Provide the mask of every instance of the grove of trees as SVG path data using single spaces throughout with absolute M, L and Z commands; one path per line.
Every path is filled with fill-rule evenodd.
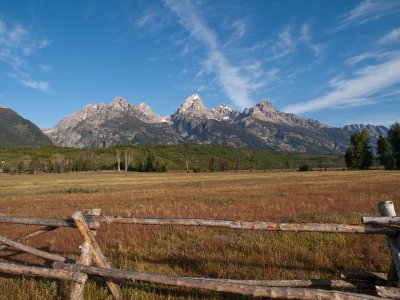
M 390 126 L 386 137 L 380 135 L 377 140 L 377 146 L 376 150 L 377 156 L 377 162 L 385 167 L 385 169 L 390 170 L 396 169 L 400 171 L 400 123 L 396 122 Z M 362 130 L 362 131 L 353 133 L 350 140 L 351 144 L 345 154 L 345 158 L 346 166 L 350 169 L 369 169 L 374 161 L 374 157 L 369 145 L 369 139 L 367 130 Z
M 353 133 L 350 140 L 351 144 L 347 150 L 345 154 L 345 158 L 346 166 L 350 169 L 359 169 L 364 170 L 370 168 L 373 162 L 373 155 L 369 145 L 369 138 L 368 133 L 366 129 L 362 130 L 363 131 Z

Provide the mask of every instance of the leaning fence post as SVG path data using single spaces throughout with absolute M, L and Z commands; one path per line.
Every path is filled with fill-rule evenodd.
M 96 240 L 94 235 L 90 229 L 84 217 L 80 211 L 73 213 L 72 217 L 81 234 L 84 238 L 90 245 L 90 250 L 91 248 L 93 258 L 99 267 L 106 268 L 111 268 L 110 264 L 102 252 Z M 115 283 L 111 280 L 106 280 L 112 294 L 116 300 L 122 299 L 121 292 L 119 285 Z
M 84 290 L 85 285 L 88 278 L 87 274 L 86 273 L 82 281 L 83 282 L 77 282 L 73 285 L 70 296 L 70 300 L 83 300 Z M 92 258 L 92 250 L 91 250 L 89 242 L 85 241 L 84 241 L 80 247 L 81 251 L 81 255 L 78 261 L 80 264 L 85 265 L 90 265 Z M 98 209 L 93 209 L 89 211 L 88 211 L 87 215 L 92 216 L 100 216 L 102 210 Z M 96 235 L 96 230 L 92 230 L 92 234 Z
M 400 276 L 400 257 L 398 241 L 398 235 L 394 236 L 395 235 L 387 235 L 390 249 L 392 258 L 392 262 L 388 274 L 388 281 L 387 279 L 388 284 L 393 284 L 398 285 Z M 386 217 L 395 217 L 396 215 L 395 209 L 392 201 L 383 201 L 378 204 L 378 206 L 381 216 Z

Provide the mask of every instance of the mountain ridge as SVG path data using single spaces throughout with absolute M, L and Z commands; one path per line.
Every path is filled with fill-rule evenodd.
M 0 107 L 0 147 L 36 147 L 52 145 L 53 144 L 49 137 L 48 137 L 34 124 L 30 121 L 24 118 L 11 109 L 3 107 Z
M 198 94 L 193 94 L 184 100 L 180 106 L 169 116 L 158 116 L 147 103 L 132 104 L 122 97 L 115 97 L 108 106 L 102 103 L 86 105 L 79 111 L 67 116 L 52 128 L 42 130 L 56 145 L 81 148 L 90 147 L 102 147 L 117 144 L 156 144 L 160 143 L 169 144 L 189 143 L 210 144 L 216 144 L 282 151 L 344 152 L 348 145 L 351 132 L 366 128 L 371 134 L 371 143 L 375 145 L 378 134 L 387 134 L 387 128 L 383 126 L 365 125 L 347 125 L 341 128 L 329 126 L 320 122 L 277 110 L 270 101 L 264 99 L 251 108 L 247 108 L 240 112 L 233 109 L 224 104 L 220 104 L 211 109 L 205 107 L 202 100 Z

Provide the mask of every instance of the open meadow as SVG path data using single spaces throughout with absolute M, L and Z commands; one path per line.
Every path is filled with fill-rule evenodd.
M 4 215 L 42 217 L 69 217 L 76 211 L 86 211 L 93 208 L 101 208 L 102 214 L 139 217 L 194 218 L 228 219 L 249 221 L 320 222 L 360 224 L 360 216 L 378 216 L 377 203 L 383 200 L 391 199 L 400 212 L 400 171 L 324 171 L 320 172 L 242 172 L 192 173 L 125 173 L 103 172 L 21 175 L 0 175 L 0 213 Z M 136 225 L 118 225 L 102 223 L 98 233 L 98 241 L 105 254 L 115 267 L 160 274 L 235 279 L 267 279 L 338 278 L 337 270 L 344 268 L 387 272 L 390 260 L 386 237 L 377 235 L 353 235 L 268 232 L 192 227 Z M 27 279 L 0 277 L 0 299 L 31 299 L 61 299 L 66 296 L 68 283 L 56 283 L 50 280 Z M 232 295 L 141 283 L 130 283 L 122 288 L 125 299 L 232 299 Z M 62 228 L 28 240 L 25 244 L 74 258 L 78 257 L 82 238 L 77 230 Z M 85 290 L 85 299 L 106 299 L 107 289 L 103 281 L 91 279 Z M 15 225 L 0 226 L 0 234 L 10 238 L 15 238 L 32 230 L 35 226 Z M 45 266 L 48 262 L 10 250 L 1 252 L 0 257 L 15 261 L 29 261 Z M 234 299 L 245 299 L 239 296 Z

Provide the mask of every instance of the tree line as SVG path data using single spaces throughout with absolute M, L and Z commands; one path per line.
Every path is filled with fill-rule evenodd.
M 180 170 L 190 172 L 210 172 L 267 170 L 274 169 L 299 169 L 301 165 L 307 166 L 306 170 L 317 169 L 344 168 L 345 164 L 343 156 L 339 154 L 327 154 L 272 152 L 218 145 L 201 145 L 193 144 L 183 145 L 117 145 L 106 148 L 78 149 L 57 147 L 27 148 L 0 148 L 0 171 L 11 173 L 56 173 L 106 170 L 140 172 L 166 172 L 170 170 Z
M 377 161 L 388 170 L 392 170 L 395 169 L 400 170 L 400 123 L 396 122 L 390 126 L 388 133 L 386 137 L 380 135 L 377 140 L 376 157 Z M 369 169 L 372 165 L 374 161 L 374 156 L 370 146 L 369 145 L 369 138 L 367 130 L 365 129 L 361 131 L 353 133 L 350 138 L 350 145 L 345 154 L 345 158 L 346 166 L 350 169 L 358 169 L 362 170 Z

